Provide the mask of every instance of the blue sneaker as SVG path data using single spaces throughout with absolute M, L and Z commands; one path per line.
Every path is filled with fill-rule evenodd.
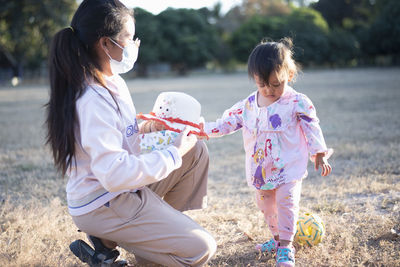
M 270 239 L 270 240 L 262 244 L 257 244 L 255 248 L 260 251 L 264 253 L 272 254 L 276 252 L 278 247 L 278 242 L 273 238 Z
M 283 247 L 279 246 L 277 250 L 276 261 L 276 266 L 283 267 L 294 267 L 295 265 L 295 251 L 294 247 Z

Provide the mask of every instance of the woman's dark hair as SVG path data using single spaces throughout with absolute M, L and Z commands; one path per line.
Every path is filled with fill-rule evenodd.
M 117 0 L 84 0 L 79 6 L 74 15 L 70 26 L 59 31 L 53 38 L 49 54 L 50 98 L 46 106 L 46 116 L 47 134 L 46 143 L 51 146 L 56 167 L 64 175 L 75 159 L 75 128 L 78 122 L 76 114 L 76 101 L 83 94 L 88 83 L 97 83 L 107 88 L 101 73 L 101 67 L 93 45 L 103 36 L 115 38 L 122 30 L 128 15 L 133 17 L 133 12 Z
M 253 79 L 255 75 L 256 76 L 267 85 L 269 86 L 269 79 L 272 72 L 280 73 L 284 72 L 287 74 L 292 71 L 294 75 L 297 73 L 298 68 L 293 58 L 292 48 L 293 44 L 291 39 L 286 37 L 282 39 L 278 42 L 268 41 L 264 39 L 261 43 L 256 46 L 251 53 L 248 60 L 248 73 L 249 77 Z

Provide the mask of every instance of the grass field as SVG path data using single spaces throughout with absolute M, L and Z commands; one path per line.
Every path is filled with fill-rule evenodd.
M 336 150 L 330 162 L 334 172 L 328 177 L 322 177 L 309 165 L 309 177 L 304 180 L 301 203 L 301 212 L 310 211 L 319 215 L 326 224 L 326 239 L 316 247 L 299 247 L 296 256 L 297 266 L 400 266 L 400 236 L 394 232 L 400 233 L 400 68 L 381 69 L 364 69 L 324 70 L 307 70 L 298 77 L 294 88 L 310 97 L 315 105 L 328 146 Z M 45 86 L 26 86 L 15 88 L 0 88 L 0 266 L 82 266 L 69 250 L 69 243 L 78 238 L 85 238 L 84 234 L 78 232 L 67 212 L 64 188 L 67 181 L 55 173 L 49 149 L 44 146 L 44 112 L 43 105 L 47 100 L 49 89 Z M 226 137 L 208 141 L 211 162 L 209 176 L 209 206 L 206 210 L 186 212 L 214 235 L 218 244 L 218 252 L 208 266 L 274 266 L 274 260 L 254 251 L 254 245 L 271 237 L 254 202 L 252 189 L 246 186 L 244 175 L 244 153 L 240 132 Z M 136 79 L 128 82 L 137 111 L 149 112 L 159 92 L 164 91 L 184 91 L 196 97 L 202 104 L 202 113 L 206 120 L 214 120 L 227 108 L 253 91 L 255 87 L 244 74 L 202 75 L 183 78 Z M 134 257 L 123 252 L 124 256 L 134 262 Z

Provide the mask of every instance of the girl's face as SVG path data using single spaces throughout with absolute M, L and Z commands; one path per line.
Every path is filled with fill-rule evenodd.
M 289 79 L 288 75 L 282 75 L 282 77 L 278 77 L 276 73 L 274 72 L 270 74 L 269 81 L 268 80 L 269 85 L 265 84 L 263 80 L 261 79 L 256 75 L 254 77 L 255 82 L 257 86 L 258 92 L 264 102 L 268 105 L 273 103 L 279 99 L 283 94 L 285 90 L 286 84 L 288 83 Z

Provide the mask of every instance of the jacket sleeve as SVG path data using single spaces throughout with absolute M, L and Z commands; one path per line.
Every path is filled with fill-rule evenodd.
M 246 100 L 242 100 L 234 105 L 230 108 L 224 111 L 222 117 L 218 119 L 214 122 L 206 122 L 204 128 L 205 131 L 209 137 L 218 137 L 230 134 L 242 128 L 243 126 L 243 115 L 242 117 L 244 105 Z
M 123 148 L 123 135 L 118 126 L 120 118 L 116 110 L 106 100 L 94 94 L 88 98 L 77 106 L 79 121 L 81 144 L 84 151 L 90 156 L 90 167 L 93 174 L 107 191 L 112 192 L 117 191 L 135 189 L 159 181 L 166 177 L 174 170 L 181 166 L 182 160 L 176 147 L 172 146 L 166 150 L 140 155 L 133 155 Z
M 333 151 L 332 149 L 328 149 L 326 145 L 322 131 L 319 124 L 319 120 L 316 114 L 316 110 L 312 102 L 307 96 L 303 95 L 299 95 L 297 99 L 297 104 L 295 107 L 296 116 L 302 130 L 305 136 L 307 141 L 307 145 L 311 160 L 314 161 L 316 153 L 324 153 L 329 158 Z

